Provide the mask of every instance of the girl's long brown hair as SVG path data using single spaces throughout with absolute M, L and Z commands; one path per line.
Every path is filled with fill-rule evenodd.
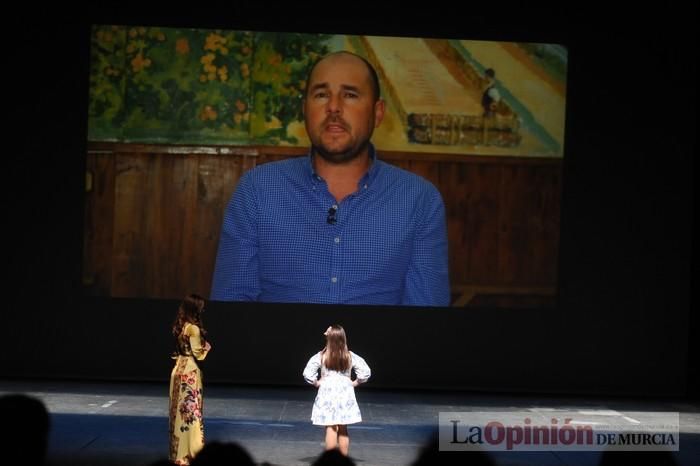
M 173 326 L 172 331 L 173 335 L 176 339 L 177 343 L 178 352 L 182 352 L 183 346 L 188 347 L 188 342 L 182 336 L 182 331 L 186 323 L 190 323 L 198 326 L 200 330 L 201 345 L 205 345 L 205 338 L 206 332 L 204 328 L 201 315 L 205 302 L 204 298 L 197 294 L 193 293 L 185 297 L 179 306 Z
M 322 360 L 325 367 L 331 370 L 344 372 L 351 368 L 351 358 L 347 343 L 345 331 L 342 326 L 335 324 L 330 327 L 326 334 L 326 345 L 322 352 Z

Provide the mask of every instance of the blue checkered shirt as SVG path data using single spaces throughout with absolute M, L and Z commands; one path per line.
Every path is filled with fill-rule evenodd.
M 440 193 L 430 182 L 414 174 L 379 160 L 371 146 L 372 165 L 358 184 L 358 190 L 337 205 L 325 182 L 313 169 L 312 155 L 263 164 L 247 172 L 242 176 L 225 212 L 216 261 L 211 294 L 211 300 L 389 305 L 448 306 L 450 300 L 445 209 Z

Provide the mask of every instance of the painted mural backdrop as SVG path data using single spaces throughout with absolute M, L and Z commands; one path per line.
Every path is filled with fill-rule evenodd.
M 93 27 L 91 54 L 89 121 L 88 138 L 93 141 L 188 144 L 273 145 L 308 146 L 301 115 L 301 99 L 309 66 L 320 56 L 333 51 L 348 50 L 366 57 L 378 70 L 388 110 L 385 120 L 375 132 L 374 141 L 381 149 L 402 151 L 558 157 L 563 156 L 566 94 L 567 50 L 556 44 L 507 43 L 503 42 L 338 35 L 279 33 L 102 25 Z

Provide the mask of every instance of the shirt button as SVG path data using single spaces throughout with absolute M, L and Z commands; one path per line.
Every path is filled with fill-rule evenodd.
M 337 277 L 332 277 L 331 279 L 332 283 L 336 283 L 337 281 Z
M 335 243 L 340 243 L 340 239 L 341 238 L 337 237 L 334 239 Z

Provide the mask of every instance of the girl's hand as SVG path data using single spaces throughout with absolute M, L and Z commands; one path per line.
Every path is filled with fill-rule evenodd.
M 204 350 L 207 351 L 209 351 L 211 349 L 211 345 L 208 341 L 206 342 L 205 343 Z
M 356 379 L 352 381 L 352 385 L 353 387 L 357 387 L 359 384 L 358 380 Z

